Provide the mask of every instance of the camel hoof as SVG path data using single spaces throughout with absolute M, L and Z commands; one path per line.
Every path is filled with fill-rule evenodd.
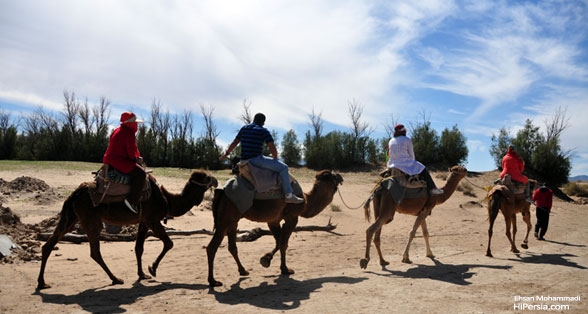
M 381 267 L 382 266 L 386 266 L 390 264 L 388 261 L 382 260 L 380 262 Z
M 516 254 L 520 253 L 521 252 L 517 249 L 515 248 L 510 251 Z
M 493 257 L 493 255 L 489 252 L 487 252 L 486 255 L 488 257 Z
M 412 264 L 412 261 L 408 258 L 404 258 L 403 257 L 402 262 L 408 264 Z
M 239 274 L 242 276 L 248 276 L 249 274 L 249 272 L 244 269 L 240 270 L 239 269 Z
M 124 284 L 124 281 L 121 279 L 115 278 L 114 280 L 113 278 L 112 285 L 119 285 Z
M 51 286 L 47 284 L 43 283 L 39 283 L 36 289 L 39 290 L 41 290 L 51 288 Z
M 271 264 L 271 255 L 270 257 L 268 253 L 268 255 L 266 255 L 261 258 L 260 259 L 260 263 L 264 268 L 268 268 Z
M 361 269 L 366 269 L 369 262 L 369 260 L 364 258 L 365 259 L 361 259 L 360 261 L 360 265 Z
M 149 273 L 154 277 L 156 277 L 156 268 L 155 268 L 151 266 L 149 266 L 148 269 Z M 149 279 L 151 278 L 146 278 Z
M 148 275 L 144 274 L 140 274 L 139 277 L 139 281 L 141 280 L 145 280 L 153 278 L 152 277 Z
M 287 268 L 282 268 L 281 274 L 285 276 L 287 276 L 291 275 L 295 273 L 295 271 L 291 269 L 286 267 Z
M 209 280 L 209 286 L 212 287 L 218 287 L 223 285 L 222 282 L 217 281 L 213 279 L 211 280 Z
M 527 243 L 523 243 L 522 245 L 521 243 L 521 247 L 524 249 L 528 249 L 528 244 Z

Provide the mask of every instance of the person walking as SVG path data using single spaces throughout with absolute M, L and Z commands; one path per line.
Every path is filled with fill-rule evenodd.
M 109 139 L 109 143 L 106 151 L 103 157 L 103 162 L 123 174 L 131 176 L 131 188 L 127 197 L 124 201 L 125 205 L 134 213 L 138 213 L 140 208 L 140 198 L 146 178 L 146 172 L 142 165 L 143 160 L 137 146 L 135 134 L 138 129 L 138 124 L 144 121 L 138 119 L 134 113 L 130 112 L 122 112 L 120 119 L 120 126 L 113 131 Z
M 418 174 L 422 174 L 427 184 L 427 187 L 431 194 L 439 195 L 445 192 L 441 189 L 437 188 L 429 172 L 423 164 L 417 161 L 416 162 L 412 140 L 406 136 L 406 128 L 401 124 L 397 124 L 394 128 L 394 134 L 392 139 L 390 139 L 388 146 L 388 155 L 387 168 L 396 168 L 411 176 Z
M 534 233 L 535 238 L 539 240 L 543 240 L 548 228 L 550 214 L 552 206 L 553 191 L 549 188 L 548 188 L 544 182 L 539 188 L 534 191 L 532 198 L 536 205 L 536 214 L 537 222 L 535 226 Z
M 288 166 L 284 163 L 278 160 L 278 153 L 274 144 L 274 140 L 270 132 L 264 126 L 266 118 L 262 112 L 255 114 L 253 122 L 242 127 L 239 131 L 235 138 L 228 148 L 224 155 L 220 156 L 219 160 L 223 160 L 236 148 L 239 143 L 241 144 L 241 160 L 246 160 L 255 167 L 271 170 L 277 172 L 281 181 L 286 203 L 301 203 L 305 200 L 293 194 L 292 186 L 291 186 Z M 267 144 L 273 158 L 269 157 L 263 155 L 263 143 Z

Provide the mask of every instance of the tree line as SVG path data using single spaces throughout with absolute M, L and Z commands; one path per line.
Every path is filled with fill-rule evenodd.
M 40 106 L 32 113 L 19 117 L 16 124 L 7 113 L 0 108 L 0 159 L 81 161 L 100 162 L 107 147 L 110 133 L 111 102 L 102 96 L 97 104 L 91 104 L 86 100 L 82 101 L 72 92 L 64 91 L 63 111 L 56 115 L 47 111 Z M 291 166 L 305 165 L 312 169 L 349 169 L 368 165 L 381 167 L 386 160 L 388 141 L 393 135 L 395 120 L 393 116 L 383 125 L 387 136 L 380 138 L 371 138 L 374 128 L 362 117 L 363 107 L 357 100 L 350 100 L 347 105 L 350 126 L 348 130 L 332 131 L 324 135 L 322 114 L 313 110 L 308 116 L 310 128 L 305 133 L 301 144 L 294 129 L 288 130 L 281 139 L 281 146 L 276 132 L 270 129 L 283 161 Z M 170 114 L 158 100 L 153 100 L 148 120 L 138 126 L 137 141 L 140 151 L 149 166 L 158 167 L 200 168 L 215 170 L 228 167 L 218 159 L 226 149 L 218 145 L 217 140 L 220 133 L 214 121 L 214 107 L 199 106 L 203 132 L 198 136 L 194 136 L 196 115 L 191 111 L 185 109 L 182 113 Z M 552 157 L 558 158 L 558 174 L 568 176 L 570 168 L 570 154 L 561 152 L 559 136 L 563 130 L 562 125 L 553 125 L 547 136 L 541 136 L 529 120 L 524 129 L 513 139 L 504 127 L 498 136 L 491 137 L 494 143 L 490 153 L 496 160 L 501 159 L 509 143 L 517 143 L 523 150 L 523 158 L 539 172 L 550 169 Z M 418 160 L 430 168 L 439 169 L 465 163 L 468 155 L 465 137 L 456 125 L 439 133 L 431 127 L 429 116 L 423 114 L 421 121 L 407 125 L 414 144 L 414 150 Z M 251 103 L 244 100 L 242 106 L 240 118 L 244 125 L 252 122 L 254 114 L 250 111 Z M 239 147 L 232 152 L 231 157 L 240 156 Z M 560 113 L 558 123 L 563 118 Z M 269 152 L 266 146 L 265 153 Z

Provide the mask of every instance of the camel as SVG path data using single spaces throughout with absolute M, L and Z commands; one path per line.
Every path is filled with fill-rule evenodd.
M 522 248 L 528 249 L 528 237 L 532 227 L 531 223 L 530 206 L 532 204 L 526 201 L 524 192 L 516 194 L 512 192 L 513 189 L 503 184 L 497 184 L 489 191 L 487 196 L 488 202 L 489 227 L 488 232 L 488 242 L 486 256 L 493 257 L 491 250 L 491 240 L 493 233 L 493 226 L 499 211 L 504 215 L 506 226 L 506 235 L 511 245 L 511 252 L 516 253 L 520 252 L 517 248 L 515 242 L 515 236 L 517 231 L 516 220 L 516 214 L 521 213 L 523 220 L 527 226 L 527 231 L 524 239 L 521 245 Z M 534 190 L 537 182 L 534 180 L 529 180 L 530 190 Z M 511 225 L 512 227 L 512 235 L 511 232 Z
M 52 287 L 45 282 L 44 273 L 47 261 L 54 247 L 66 233 L 71 231 L 78 222 L 85 231 L 90 245 L 90 255 L 102 268 L 112 281 L 113 285 L 125 283 L 122 279 L 115 276 L 108 268 L 101 255 L 99 238 L 104 222 L 114 225 L 124 225 L 139 224 L 135 246 L 135 252 L 137 263 L 139 280 L 152 278 L 143 272 L 141 259 L 148 230 L 152 230 L 154 236 L 163 241 L 163 249 L 148 271 L 155 277 L 157 268 L 166 253 L 173 247 L 173 243 L 169 237 L 160 221 L 172 217 L 178 217 L 189 211 L 192 207 L 201 203 L 207 188 L 218 186 L 218 181 L 204 170 L 194 170 L 180 194 L 171 193 L 164 186 L 160 186 L 149 173 L 148 177 L 152 192 L 151 197 L 141 203 L 142 210 L 137 214 L 129 210 L 123 202 L 103 204 L 94 207 L 89 190 L 95 186 L 95 182 L 84 182 L 67 198 L 63 205 L 58 223 L 53 233 L 42 247 L 42 259 L 38 281 L 37 290 L 44 289 Z
M 221 282 L 215 280 L 213 267 L 216 253 L 225 235 L 228 239 L 228 249 L 236 262 L 240 276 L 245 276 L 249 274 L 240 262 L 236 242 L 237 229 L 239 220 L 243 218 L 253 221 L 266 223 L 273 234 L 276 244 L 274 249 L 261 257 L 260 262 L 263 267 L 269 267 L 274 254 L 279 250 L 281 255 L 281 274 L 287 276 L 295 272 L 286 266 L 286 253 L 289 239 L 298 222 L 299 217 L 310 218 L 315 216 L 324 210 L 332 201 L 339 184 L 344 181 L 340 174 L 327 170 L 323 170 L 316 173 L 314 185 L 311 191 L 303 194 L 304 202 L 299 204 L 285 203 L 284 199 L 269 199 L 265 200 L 255 199 L 251 207 L 242 214 L 221 189 L 216 189 L 212 207 L 214 219 L 214 234 L 207 247 L 208 265 L 208 282 L 211 287 L 222 286 Z M 283 220 L 283 225 L 279 224 Z
M 450 175 L 443 189 L 445 193 L 438 195 L 430 195 L 427 193 L 425 197 L 411 198 L 404 198 L 400 204 L 396 204 L 393 199 L 391 193 L 385 192 L 378 193 L 374 192 L 366 202 L 364 206 L 365 216 L 368 221 L 370 220 L 370 212 L 369 207 L 370 199 L 373 198 L 374 216 L 376 220 L 366 231 L 366 245 L 365 258 L 360 260 L 360 267 L 365 270 L 370 260 L 370 249 L 372 238 L 379 256 L 381 266 L 389 265 L 389 262 L 384 259 L 380 247 L 380 238 L 382 226 L 392 221 L 396 212 L 417 217 L 415 221 L 403 254 L 402 262 L 407 263 L 411 263 L 409 256 L 409 250 L 411 243 L 415 236 L 416 230 L 421 227 L 426 247 L 427 257 L 434 258 L 429 243 L 429 235 L 426 223 L 426 219 L 431 213 L 433 207 L 446 201 L 456 190 L 459 183 L 467 174 L 467 168 L 460 166 L 453 166 L 450 170 Z

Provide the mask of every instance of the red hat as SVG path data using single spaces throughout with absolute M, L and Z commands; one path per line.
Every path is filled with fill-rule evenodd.
M 121 115 L 120 121 L 121 125 L 123 123 L 131 123 L 133 122 L 138 123 L 142 123 L 143 121 L 144 120 L 139 120 L 134 113 L 130 112 L 123 112 Z
M 405 132 L 406 130 L 403 124 L 397 124 L 394 128 L 395 132 Z

